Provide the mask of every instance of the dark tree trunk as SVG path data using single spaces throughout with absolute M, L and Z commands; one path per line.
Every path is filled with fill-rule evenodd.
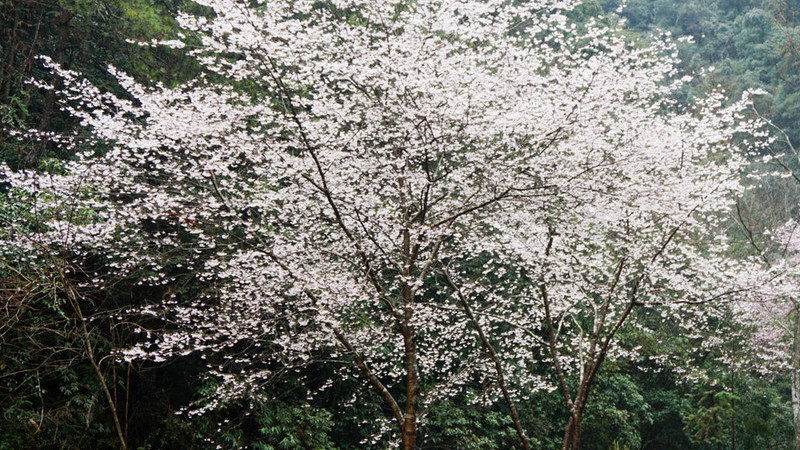
M 66 51 L 69 33 L 69 23 L 74 15 L 70 11 L 64 10 L 52 21 L 57 30 L 57 32 L 55 52 L 53 56 L 53 61 L 62 67 L 66 58 Z M 45 132 L 50 131 L 52 124 L 52 119 L 56 110 L 56 93 L 55 91 L 63 87 L 63 80 L 58 75 L 54 75 L 54 89 L 49 90 L 46 94 L 38 127 L 39 130 Z M 28 156 L 29 164 L 34 165 L 42 158 L 46 155 L 48 142 L 41 142 L 40 145 L 36 145 Z
M 580 448 L 580 439 L 582 423 L 582 410 L 577 410 L 571 413 L 566 426 L 564 438 L 562 444 L 562 450 L 576 450 Z
M 405 409 L 404 420 L 402 428 L 401 447 L 404 450 L 414 450 L 416 447 L 417 433 L 417 408 L 420 388 L 419 383 L 417 361 L 417 349 L 413 329 L 409 326 L 404 326 L 403 333 L 406 358 L 407 395 Z

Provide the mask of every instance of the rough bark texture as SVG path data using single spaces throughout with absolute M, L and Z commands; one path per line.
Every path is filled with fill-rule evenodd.
M 582 409 L 576 408 L 571 414 L 568 420 L 562 445 L 562 450 L 575 450 L 579 449 L 582 420 Z
M 401 448 L 404 450 L 413 450 L 416 448 L 417 430 L 417 407 L 420 389 L 419 384 L 417 361 L 417 352 L 416 343 L 412 328 L 407 325 L 403 327 L 403 335 L 406 354 L 406 378 L 407 394 L 403 427 L 402 432 L 402 443 Z

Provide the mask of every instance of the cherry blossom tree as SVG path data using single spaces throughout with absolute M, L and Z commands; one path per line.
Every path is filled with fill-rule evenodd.
M 496 225 L 494 253 L 501 254 L 521 273 L 523 282 L 512 295 L 520 298 L 514 304 L 504 300 L 506 291 L 492 302 L 492 313 L 528 330 L 530 335 L 541 336 L 569 413 L 563 448 L 579 448 L 581 421 L 593 383 L 604 360 L 636 354 L 636 348 L 615 348 L 613 338 L 639 308 L 641 315 L 656 314 L 680 324 L 688 335 L 705 328 L 709 317 L 693 306 L 749 292 L 751 286 L 742 275 L 741 262 L 730 259 L 726 237 L 716 231 L 735 205 L 735 194 L 741 193 L 740 171 L 747 163 L 735 147 L 742 142 L 734 139 L 736 131 L 749 130 L 752 136 L 757 135 L 759 124 L 753 122 L 722 128 L 717 120 L 705 122 L 697 117 L 730 117 L 749 102 L 747 94 L 742 102 L 723 113 L 719 96 L 698 103 L 696 115 L 653 116 L 640 109 L 614 111 L 624 122 L 601 118 L 597 130 L 582 137 L 589 140 L 572 144 L 585 160 L 573 167 L 573 176 L 557 182 L 561 194 L 543 199 L 543 217 L 535 222 L 524 216 L 502 217 Z M 589 129 L 597 118 L 595 109 L 577 120 Z M 572 388 L 571 378 L 579 380 Z M 623 109 L 631 104 L 619 102 Z M 764 144 L 752 141 L 754 147 Z
M 759 268 L 752 270 L 750 277 L 757 286 L 748 297 L 736 305 L 741 323 L 753 328 L 752 342 L 760 360 L 753 364 L 755 369 L 770 377 L 790 372 L 794 435 L 794 449 L 800 449 L 800 294 L 797 277 L 800 260 L 800 225 L 796 216 L 797 190 L 800 184 L 797 166 L 800 161 L 800 155 L 787 134 L 753 107 L 752 111 L 767 124 L 775 134 L 775 145 L 768 147 L 764 161 L 773 168 L 766 174 L 771 182 L 779 187 L 770 186 L 781 198 L 776 205 L 768 201 L 767 206 L 748 204 L 737 208 L 739 222 L 756 259 L 761 263 Z
M 797 298 L 800 294 L 797 288 L 798 258 L 797 222 L 793 219 L 788 219 L 783 225 L 771 230 L 767 229 L 767 238 L 759 244 L 750 233 L 750 240 L 762 260 L 761 269 L 754 272 L 751 277 L 759 287 L 752 290 L 751 294 L 734 305 L 738 321 L 753 330 L 750 338 L 758 359 L 750 364 L 753 369 L 767 377 L 776 377 L 789 372 L 791 383 L 791 396 L 795 436 L 794 448 L 800 449 L 800 303 Z M 742 220 L 742 224 L 752 233 L 750 227 L 754 224 Z
M 716 94 L 686 112 L 667 99 L 686 79 L 676 77 L 674 47 L 666 40 L 633 43 L 616 27 L 593 20 L 576 25 L 566 16 L 579 2 L 542 0 L 528 3 L 431 0 L 403 2 L 201 0 L 211 13 L 204 16 L 178 15 L 191 46 L 181 41 L 143 43 L 186 48 L 206 69 L 205 75 L 185 86 L 148 88 L 110 67 L 127 95 L 113 96 L 50 63 L 64 81 L 63 104 L 92 131 L 98 146 L 85 152 L 66 136 L 63 143 L 76 149 L 76 158 L 58 173 L 4 172 L 4 179 L 50 217 L 44 239 L 77 255 L 102 255 L 115 276 L 139 276 L 143 284 L 163 287 L 163 298 L 139 312 L 164 319 L 168 330 L 156 334 L 142 328 L 143 340 L 124 357 L 160 360 L 195 353 L 208 355 L 210 373 L 221 380 L 218 396 L 198 411 L 227 398 L 252 394 L 282 373 L 312 364 L 321 353 L 346 361 L 338 375 L 361 378 L 383 400 L 388 416 L 376 419 L 404 449 L 415 449 L 419 424 L 427 406 L 457 393 L 484 375 L 497 381 L 524 448 L 530 447 L 514 403 L 534 391 L 552 388 L 552 379 L 530 368 L 550 360 L 569 415 L 563 448 L 578 448 L 581 420 L 593 382 L 604 360 L 625 353 L 612 343 L 636 306 L 661 306 L 669 313 L 681 312 L 681 304 L 730 293 L 719 285 L 728 264 L 719 254 L 725 239 L 709 239 L 719 215 L 730 210 L 744 162 L 742 133 L 752 133 L 756 125 L 739 117 L 746 101 L 727 108 Z M 187 274 L 205 287 L 197 296 L 176 295 L 176 287 Z M 575 374 L 580 381 L 575 392 L 567 379 Z

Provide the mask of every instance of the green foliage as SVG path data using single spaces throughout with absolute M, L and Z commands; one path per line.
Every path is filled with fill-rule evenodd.
M 643 386 L 645 399 L 650 407 L 651 419 L 648 423 L 643 424 L 641 428 L 641 439 L 646 448 L 671 449 L 678 450 L 692 447 L 691 438 L 685 430 L 684 417 L 691 407 L 691 403 L 681 389 L 669 377 L 652 374 L 642 375 L 639 384 Z
M 692 433 L 693 441 L 699 443 L 706 443 L 715 445 L 729 442 L 731 438 L 731 427 L 734 419 L 735 403 L 740 399 L 736 395 L 726 391 L 718 391 L 710 390 L 703 393 L 697 404 L 696 410 L 687 416 L 688 427 Z
M 30 287 L 26 296 L 10 295 L 5 306 L 10 314 L 9 319 L 0 324 L 3 347 L 0 358 L 0 449 L 49 448 L 79 449 L 88 448 L 113 448 L 119 445 L 110 420 L 109 407 L 104 397 L 96 374 L 85 358 L 84 337 L 78 334 L 72 322 L 73 314 L 61 297 L 43 287 L 36 288 Z M 93 346 L 97 351 L 108 352 L 108 341 L 92 336 Z M 8 283 L 13 281 L 15 274 L 0 266 L 0 277 Z M 105 373 L 106 381 L 111 383 L 113 378 L 110 373 Z
M 334 424 L 332 412 L 300 402 L 271 401 L 266 403 L 251 399 L 242 403 L 228 404 L 207 413 L 197 416 L 171 414 L 163 418 L 160 426 L 152 431 L 150 436 L 140 448 L 145 449 L 184 448 L 213 448 L 220 444 L 223 448 L 249 448 L 261 450 L 308 449 L 331 450 L 337 448 L 333 443 L 330 436 Z M 202 395 L 203 389 L 197 392 Z
M 420 445 L 424 448 L 465 449 L 512 449 L 517 442 L 516 432 L 507 412 L 496 407 L 488 408 L 460 405 L 448 401 L 431 406 L 424 423 L 424 433 Z
M 259 428 L 260 437 L 254 447 L 263 450 L 292 449 L 301 449 L 312 448 L 321 450 L 334 448 L 328 436 L 333 425 L 331 412 L 314 408 L 308 405 L 290 405 L 283 402 L 273 402 L 260 407 L 255 414 L 255 421 Z
M 712 66 L 716 69 L 685 88 L 681 99 L 687 103 L 695 96 L 719 87 L 725 88 L 735 100 L 744 89 L 763 88 L 772 94 L 763 99 L 761 107 L 763 112 L 787 132 L 794 141 L 800 138 L 799 113 L 797 106 L 797 88 L 800 84 L 800 73 L 797 69 L 800 59 L 798 5 L 791 2 L 778 1 L 724 0 L 701 1 L 695 0 L 631 0 L 622 12 L 631 27 L 645 34 L 668 30 L 674 36 L 690 36 L 694 43 L 683 43 L 679 46 L 683 70 L 693 74 Z M 613 12 L 619 5 L 618 0 L 605 0 L 601 3 L 606 12 Z
M 736 423 L 737 429 L 737 443 L 739 448 L 750 449 L 789 449 L 793 438 L 792 415 L 790 406 L 780 393 L 781 383 L 767 383 L 751 380 L 749 385 L 739 388 L 742 392 L 741 397 L 737 404 Z
M 20 92 L 7 99 L 7 103 L 3 104 L 0 104 L 0 126 L 15 129 L 21 128 L 25 123 L 29 115 L 28 108 L 28 104 L 29 100 L 26 98 L 26 93 Z
M 639 387 L 632 378 L 621 373 L 611 373 L 599 378 L 596 383 L 592 397 L 585 414 L 585 424 L 583 434 L 584 448 L 591 449 L 605 449 L 617 445 L 622 447 L 635 448 L 641 447 L 642 441 L 639 430 L 643 424 L 652 422 L 651 410 L 650 406 L 646 401 Z

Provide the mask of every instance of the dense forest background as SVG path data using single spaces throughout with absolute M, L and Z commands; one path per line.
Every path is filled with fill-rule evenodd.
M 351 405 L 346 412 L 339 408 L 349 393 L 347 386 L 329 391 L 328 401 L 307 400 L 310 383 L 327 378 L 314 365 L 269 387 L 272 401 L 231 402 L 199 417 L 176 413 L 214 389 L 213 380 L 204 377 L 205 364 L 193 356 L 164 362 L 120 362 L 111 355 L 135 340 L 134 326 L 119 317 L 147 300 L 172 294 L 136 287 L 130 279 L 84 295 L 90 302 L 76 301 L 70 290 L 82 280 L 58 270 L 62 255 L 23 260 L 0 254 L 0 449 L 89 448 L 119 448 L 122 440 L 130 448 L 362 448 L 366 435 L 360 425 L 370 411 L 382 409 L 376 395 L 373 405 Z M 683 336 L 667 324 L 646 335 L 633 327 L 620 329 L 619 341 L 640 344 L 646 353 L 689 359 L 703 372 L 693 383 L 677 374 L 609 360 L 600 373 L 584 423 L 582 449 L 791 449 L 794 436 L 789 371 L 776 371 L 767 375 L 755 370 L 748 342 L 755 331 L 722 314 L 704 336 Z M 180 0 L 0 0 L 0 157 L 12 168 L 53 168 L 72 154 L 45 139 L 21 138 L 14 131 L 35 130 L 39 133 L 83 133 L 79 123 L 61 110 L 55 95 L 29 82 L 35 77 L 59 86 L 60 80 L 42 67 L 37 55 L 48 55 L 61 66 L 81 73 L 105 90 L 120 91 L 105 69 L 111 63 L 146 84 L 173 84 L 193 78 L 201 68 L 180 50 L 134 43 L 172 39 L 179 31 L 172 15 L 179 10 L 203 11 L 199 6 Z M 691 74 L 707 71 L 681 91 L 679 101 L 690 102 L 720 85 L 735 99 L 747 88 L 764 88 L 769 94 L 759 98 L 758 111 L 787 135 L 773 144 L 775 155 L 788 151 L 788 143 L 800 142 L 800 2 L 719 0 L 632 0 L 621 10 L 631 35 L 651 36 L 664 31 L 693 38 L 679 42 L 681 70 Z M 418 444 L 420 448 L 513 448 L 517 440 L 503 404 L 477 405 L 454 400 L 437 404 L 428 414 Z M 798 185 L 790 178 L 780 178 L 746 194 L 737 217 L 724 232 L 742 237 L 742 254 L 765 238 L 757 233 L 797 215 Z M 556 393 L 537 393 L 517 406 L 535 448 L 556 448 L 561 442 L 564 418 Z M 615 0 L 589 1 L 575 14 L 615 13 L 620 5 Z M 0 221 L 30 214 L 23 206 L 0 200 Z M 773 170 L 798 170 L 792 160 L 778 158 Z M 716 344 L 697 355 L 698 342 L 713 339 Z M 0 229 L 0 239 L 15 238 Z M 200 288 L 189 284 L 179 287 L 187 291 Z

